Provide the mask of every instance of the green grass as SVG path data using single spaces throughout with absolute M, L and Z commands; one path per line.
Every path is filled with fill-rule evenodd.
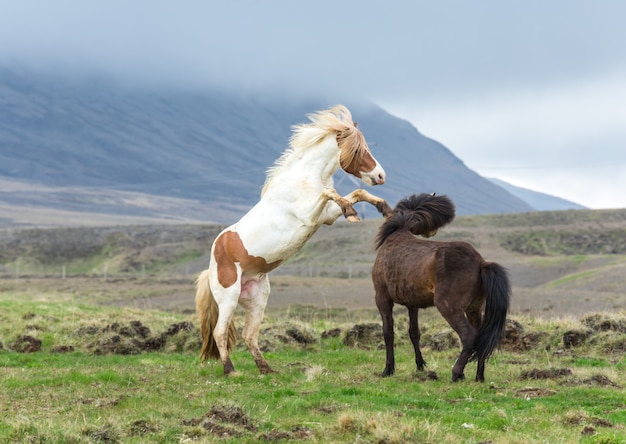
M 138 320 L 155 334 L 167 328 L 168 324 L 191 320 L 184 315 L 164 312 L 106 308 L 42 300 L 15 300 L 14 294 L 0 294 L 0 339 L 5 347 L 0 353 L 0 442 L 47 442 L 58 443 L 107 442 L 139 443 L 152 442 L 293 442 L 301 439 L 307 442 L 438 443 L 478 442 L 511 443 L 615 443 L 626 442 L 626 388 L 590 384 L 590 376 L 601 375 L 620 384 L 626 379 L 624 354 L 604 352 L 601 344 L 566 350 L 559 343 L 559 336 L 574 323 L 521 318 L 526 334 L 542 332 L 543 341 L 523 352 L 505 350 L 495 355 L 486 367 L 486 384 L 473 383 L 475 364 L 466 368 L 467 381 L 450 383 L 451 368 L 459 351 L 455 348 L 438 351 L 423 349 L 428 368 L 440 377 L 432 381 L 415 372 L 412 348 L 406 334 L 406 318 L 397 315 L 397 375 L 383 379 L 378 376 L 384 365 L 384 351 L 376 347 L 362 349 L 345 346 L 340 337 L 320 339 L 321 332 L 334 327 L 350 328 L 324 312 L 314 317 L 308 309 L 270 315 L 263 326 L 277 330 L 289 322 L 319 338 L 314 346 L 274 341 L 265 357 L 279 373 L 261 377 L 249 353 L 240 345 L 232 355 L 238 373 L 226 378 L 219 363 L 199 364 L 196 332 L 170 338 L 161 351 L 127 355 L 91 353 L 87 343 L 105 340 L 112 332 L 101 332 L 92 337 L 78 337 L 76 333 L 82 326 L 106 327 Z M 43 339 L 41 352 L 19 353 L 9 350 L 9 344 L 22 333 Z M 536 380 L 522 379 L 522 373 L 530 369 L 570 368 L 571 376 Z M 432 311 L 421 318 L 424 337 L 449 327 Z M 74 352 L 54 353 L 53 347 L 72 343 Z M 582 435 L 584 427 L 593 428 L 593 433 Z M 268 332 L 260 340 L 272 340 Z M 618 332 L 604 332 L 619 338 Z
M 569 275 L 559 279 L 553 281 L 547 284 L 547 287 L 550 288 L 558 287 L 560 285 L 574 281 L 584 279 L 591 276 L 595 275 L 597 272 L 597 270 L 591 270 L 573 274 Z

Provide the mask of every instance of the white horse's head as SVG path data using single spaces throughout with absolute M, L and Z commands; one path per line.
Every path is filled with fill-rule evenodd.
M 340 166 L 346 172 L 360 179 L 368 185 L 375 185 L 384 184 L 386 179 L 385 171 L 372 154 L 363 135 L 355 122 L 344 129 L 337 133 L 337 143 L 340 150 Z
M 384 170 L 372 154 L 362 133 L 352 118 L 350 111 L 344 105 L 338 105 L 332 108 L 308 116 L 313 122 L 306 127 L 314 127 L 323 131 L 335 131 L 337 145 L 339 149 L 339 165 L 346 172 L 360 179 L 368 185 L 377 185 L 385 183 L 386 175 Z

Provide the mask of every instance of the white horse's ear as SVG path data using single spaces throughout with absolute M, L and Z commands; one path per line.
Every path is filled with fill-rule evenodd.
M 436 193 L 434 192 L 430 194 L 432 195 L 430 196 L 436 196 Z
M 355 128 L 358 128 L 358 123 L 357 122 L 353 122 Z

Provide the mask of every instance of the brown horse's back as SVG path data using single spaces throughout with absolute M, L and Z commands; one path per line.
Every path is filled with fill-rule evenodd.
M 455 294 L 455 305 L 463 304 L 467 308 L 475 297 L 481 297 L 480 265 L 483 261 L 482 256 L 467 242 L 439 242 L 420 239 L 405 231 L 400 231 L 388 237 L 384 244 L 380 246 L 372 271 L 372 276 L 377 298 L 384 298 L 401 305 L 422 308 L 444 305 L 449 293 L 461 287 L 465 292 L 461 299 Z

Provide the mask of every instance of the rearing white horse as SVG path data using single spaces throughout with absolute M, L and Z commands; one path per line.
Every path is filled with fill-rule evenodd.
M 294 126 L 290 146 L 269 171 L 259 202 L 240 220 L 220 233 L 213 243 L 209 268 L 201 273 L 197 280 L 196 307 L 199 318 L 203 343 L 201 360 L 221 358 L 226 376 L 235 370 L 228 353 L 235 342 L 236 332 L 232 319 L 238 303 L 245 309 L 246 315 L 242 335 L 262 375 L 273 371 L 258 348 L 258 336 L 270 290 L 269 280 L 267 274 L 297 252 L 322 224 L 332 225 L 342 214 L 350 221 L 359 221 L 358 215 L 351 205 L 360 201 L 369 202 L 386 216 L 392 210 L 383 199 L 373 196 L 361 188 L 342 198 L 334 189 L 332 176 L 340 168 L 369 185 L 376 185 L 385 183 L 385 172 L 372 155 L 364 138 L 346 107 L 340 105 L 308 116 L 312 123 Z

